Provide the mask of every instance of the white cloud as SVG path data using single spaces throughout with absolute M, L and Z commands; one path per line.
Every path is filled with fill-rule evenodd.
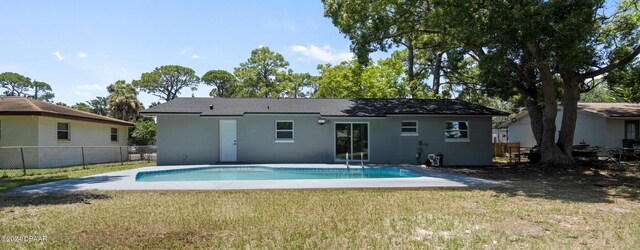
M 195 52 L 193 48 L 189 47 L 184 47 L 179 49 L 179 54 L 182 56 L 189 56 L 193 59 L 200 59 L 201 57 L 197 54 L 193 53 Z
M 181 48 L 179 49 L 180 55 L 184 55 L 193 50 L 191 47 L 183 47 L 185 48 Z
M 62 61 L 64 58 L 60 52 L 58 51 L 53 52 L 52 54 L 58 61 Z
M 77 55 L 79 58 L 84 59 L 88 57 L 88 55 L 86 53 L 82 52 L 78 52 Z
M 74 93 L 79 96 L 87 97 L 95 95 L 93 93 L 93 91 L 98 91 L 103 89 L 103 87 L 97 84 L 80 84 L 82 85 L 77 85 L 76 84 Z
M 299 45 L 294 45 L 290 47 L 293 52 L 299 53 L 308 58 L 319 60 L 325 62 L 338 62 L 350 60 L 355 56 L 350 52 L 338 52 L 334 49 L 329 46 L 330 45 L 325 45 L 321 47 L 311 44 L 305 46 Z

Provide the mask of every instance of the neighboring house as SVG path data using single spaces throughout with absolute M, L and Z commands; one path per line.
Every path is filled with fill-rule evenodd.
M 78 162 L 78 147 L 115 146 L 126 146 L 128 141 L 128 129 L 134 125 L 129 122 L 56 105 L 25 97 L 0 97 L 0 147 L 29 147 L 24 152 L 27 164 L 31 167 L 42 167 L 70 165 Z M 120 157 L 119 150 L 97 152 L 96 150 L 87 150 L 86 154 L 92 154 L 90 159 L 94 162 L 118 161 Z M 21 156 L 6 148 L 0 152 L 0 166 L 5 165 L 8 161 L 17 162 L 14 158 Z M 126 158 L 126 150 L 122 153 Z M 40 148 L 31 148 L 36 145 Z
M 592 146 L 596 146 L 608 148 L 619 148 L 623 147 L 623 139 L 626 143 L 625 147 L 632 147 L 636 140 L 640 139 L 639 125 L 640 119 L 640 104 L 624 103 L 578 103 L 576 127 L 574 137 L 574 144 L 586 143 Z M 508 138 L 509 142 L 519 142 L 522 147 L 532 147 L 537 145 L 531 129 L 531 121 L 527 112 L 523 111 L 517 115 L 509 122 L 501 124 L 500 127 L 504 127 L 508 128 Z M 563 113 L 561 106 L 556 118 L 556 139 L 559 132 Z
M 392 99 L 281 99 L 179 98 L 141 112 L 144 115 L 157 117 L 157 149 L 159 165 L 180 164 L 207 164 L 233 162 L 256 163 L 344 163 L 347 158 L 355 164 L 363 163 L 411 163 L 424 162 L 428 154 L 443 153 L 445 165 L 489 165 L 492 161 L 491 135 L 492 116 L 507 114 L 499 111 L 458 100 Z

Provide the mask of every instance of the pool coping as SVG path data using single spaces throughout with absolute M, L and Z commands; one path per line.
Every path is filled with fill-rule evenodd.
M 139 182 L 135 181 L 136 173 L 144 171 L 171 170 L 216 166 L 224 167 L 235 166 L 260 166 L 278 168 L 348 168 L 342 164 L 225 164 L 223 165 L 197 165 L 175 166 L 162 166 L 146 167 L 100 174 L 78 178 L 20 187 L 8 191 L 11 192 L 40 193 L 51 192 L 79 191 L 94 190 L 230 190 L 275 189 L 321 189 L 344 188 L 418 188 L 441 187 L 476 187 L 502 185 L 498 182 L 461 175 L 447 173 L 440 170 L 413 165 L 403 164 L 367 164 L 364 168 L 385 168 L 394 167 L 408 170 L 422 175 L 422 177 L 396 178 L 344 179 L 311 179 L 289 180 L 266 180 L 182 181 Z M 351 166 L 351 168 L 361 168 L 361 166 Z
M 258 170 L 265 171 L 265 173 L 284 171 L 294 171 L 286 173 L 293 173 L 298 172 L 301 170 L 315 172 L 338 172 L 342 173 L 346 169 L 348 174 L 352 170 L 352 174 L 360 171 L 372 173 L 381 173 L 388 172 L 391 170 L 398 175 L 403 174 L 406 176 L 388 177 L 385 178 L 407 178 L 422 177 L 422 175 L 410 170 L 394 167 L 395 168 L 377 167 L 352 167 L 348 168 L 340 167 L 324 167 L 320 168 L 316 167 L 290 167 L 292 166 L 281 167 L 250 165 L 241 165 L 239 166 L 206 166 L 189 168 L 169 169 L 146 171 L 140 171 L 136 174 L 135 179 L 137 182 L 141 182 L 140 178 L 157 175 L 166 175 L 179 174 L 197 171 L 213 169 L 238 170 Z M 362 179 L 360 178 L 299 178 L 304 180 L 315 179 Z M 198 180 L 188 180 L 191 181 L 223 181 L 225 180 L 213 179 L 208 180 L 202 179 Z M 274 180 L 291 180 L 289 179 L 271 179 Z M 270 180 L 268 179 L 252 179 L 255 180 Z M 242 181 L 237 179 L 229 181 Z M 169 180 L 157 180 L 167 182 Z M 380 179 L 385 177 L 374 177 Z M 241 179 L 244 180 L 253 180 L 251 179 Z

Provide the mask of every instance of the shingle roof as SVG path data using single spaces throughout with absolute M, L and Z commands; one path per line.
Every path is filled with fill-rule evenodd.
M 25 97 L 0 97 L 0 115 L 38 115 L 80 120 L 129 126 L 133 126 L 132 123 L 117 119 L 103 116 L 53 104 Z
M 578 108 L 584 111 L 593 113 L 601 115 L 608 117 L 640 117 L 640 104 L 630 103 L 578 103 Z
M 323 116 L 347 116 L 380 117 L 392 114 L 418 114 L 457 115 L 507 115 L 507 113 L 467 102 L 447 99 L 301 99 L 286 98 L 280 99 L 252 98 L 179 98 L 148 109 L 140 113 L 149 115 L 180 113 L 200 114 L 202 116 L 237 116 L 247 114 L 319 114 Z M 209 109 L 212 104 L 214 109 Z
M 580 110 L 591 113 L 606 117 L 613 118 L 625 118 L 640 117 L 640 104 L 632 103 L 577 103 L 578 110 Z M 523 118 L 528 116 L 527 110 L 525 109 L 509 121 L 506 121 L 497 126 L 500 128 L 505 128 L 517 121 Z

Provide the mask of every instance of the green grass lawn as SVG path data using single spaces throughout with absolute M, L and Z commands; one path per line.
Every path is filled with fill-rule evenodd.
M 318 248 L 322 249 L 381 248 L 432 248 L 437 246 L 450 249 L 465 248 L 538 248 L 542 249 L 575 248 L 635 248 L 640 245 L 640 207 L 637 202 L 618 200 L 603 203 L 571 202 L 507 194 L 491 190 L 454 190 L 442 189 L 416 190 L 365 189 L 361 190 L 311 190 L 152 192 L 99 192 L 33 197 L 14 197 L 0 201 L 0 235 L 26 235 L 47 236 L 47 241 L 26 243 L 0 243 L 0 248 L 31 247 L 92 249 L 90 248 L 173 248 L 177 247 L 246 248 Z
M 510 249 L 515 248 L 556 249 L 579 248 L 604 249 L 634 249 L 640 246 L 640 182 L 637 168 L 624 170 L 580 169 L 544 171 L 523 167 L 515 168 L 460 169 L 456 171 L 505 182 L 506 186 L 489 189 L 344 189 L 322 190 L 214 191 L 103 191 L 40 195 L 22 195 L 0 192 L 0 236 L 28 235 L 48 237 L 42 242 L 0 242 L 0 248 L 73 248 L 80 249 L 103 248 L 243 248 L 318 248 L 322 249 L 383 248 L 445 248 L 449 249 L 468 248 Z
M 0 192 L 16 187 L 36 184 L 54 181 L 80 177 L 103 173 L 156 165 L 155 161 L 148 163 L 145 161 L 132 161 L 130 162 L 126 162 L 123 166 L 119 163 L 111 163 L 87 165 L 86 167 L 80 166 L 75 166 L 60 168 L 27 169 L 27 175 L 25 176 L 22 169 L 4 169 L 0 170 Z

